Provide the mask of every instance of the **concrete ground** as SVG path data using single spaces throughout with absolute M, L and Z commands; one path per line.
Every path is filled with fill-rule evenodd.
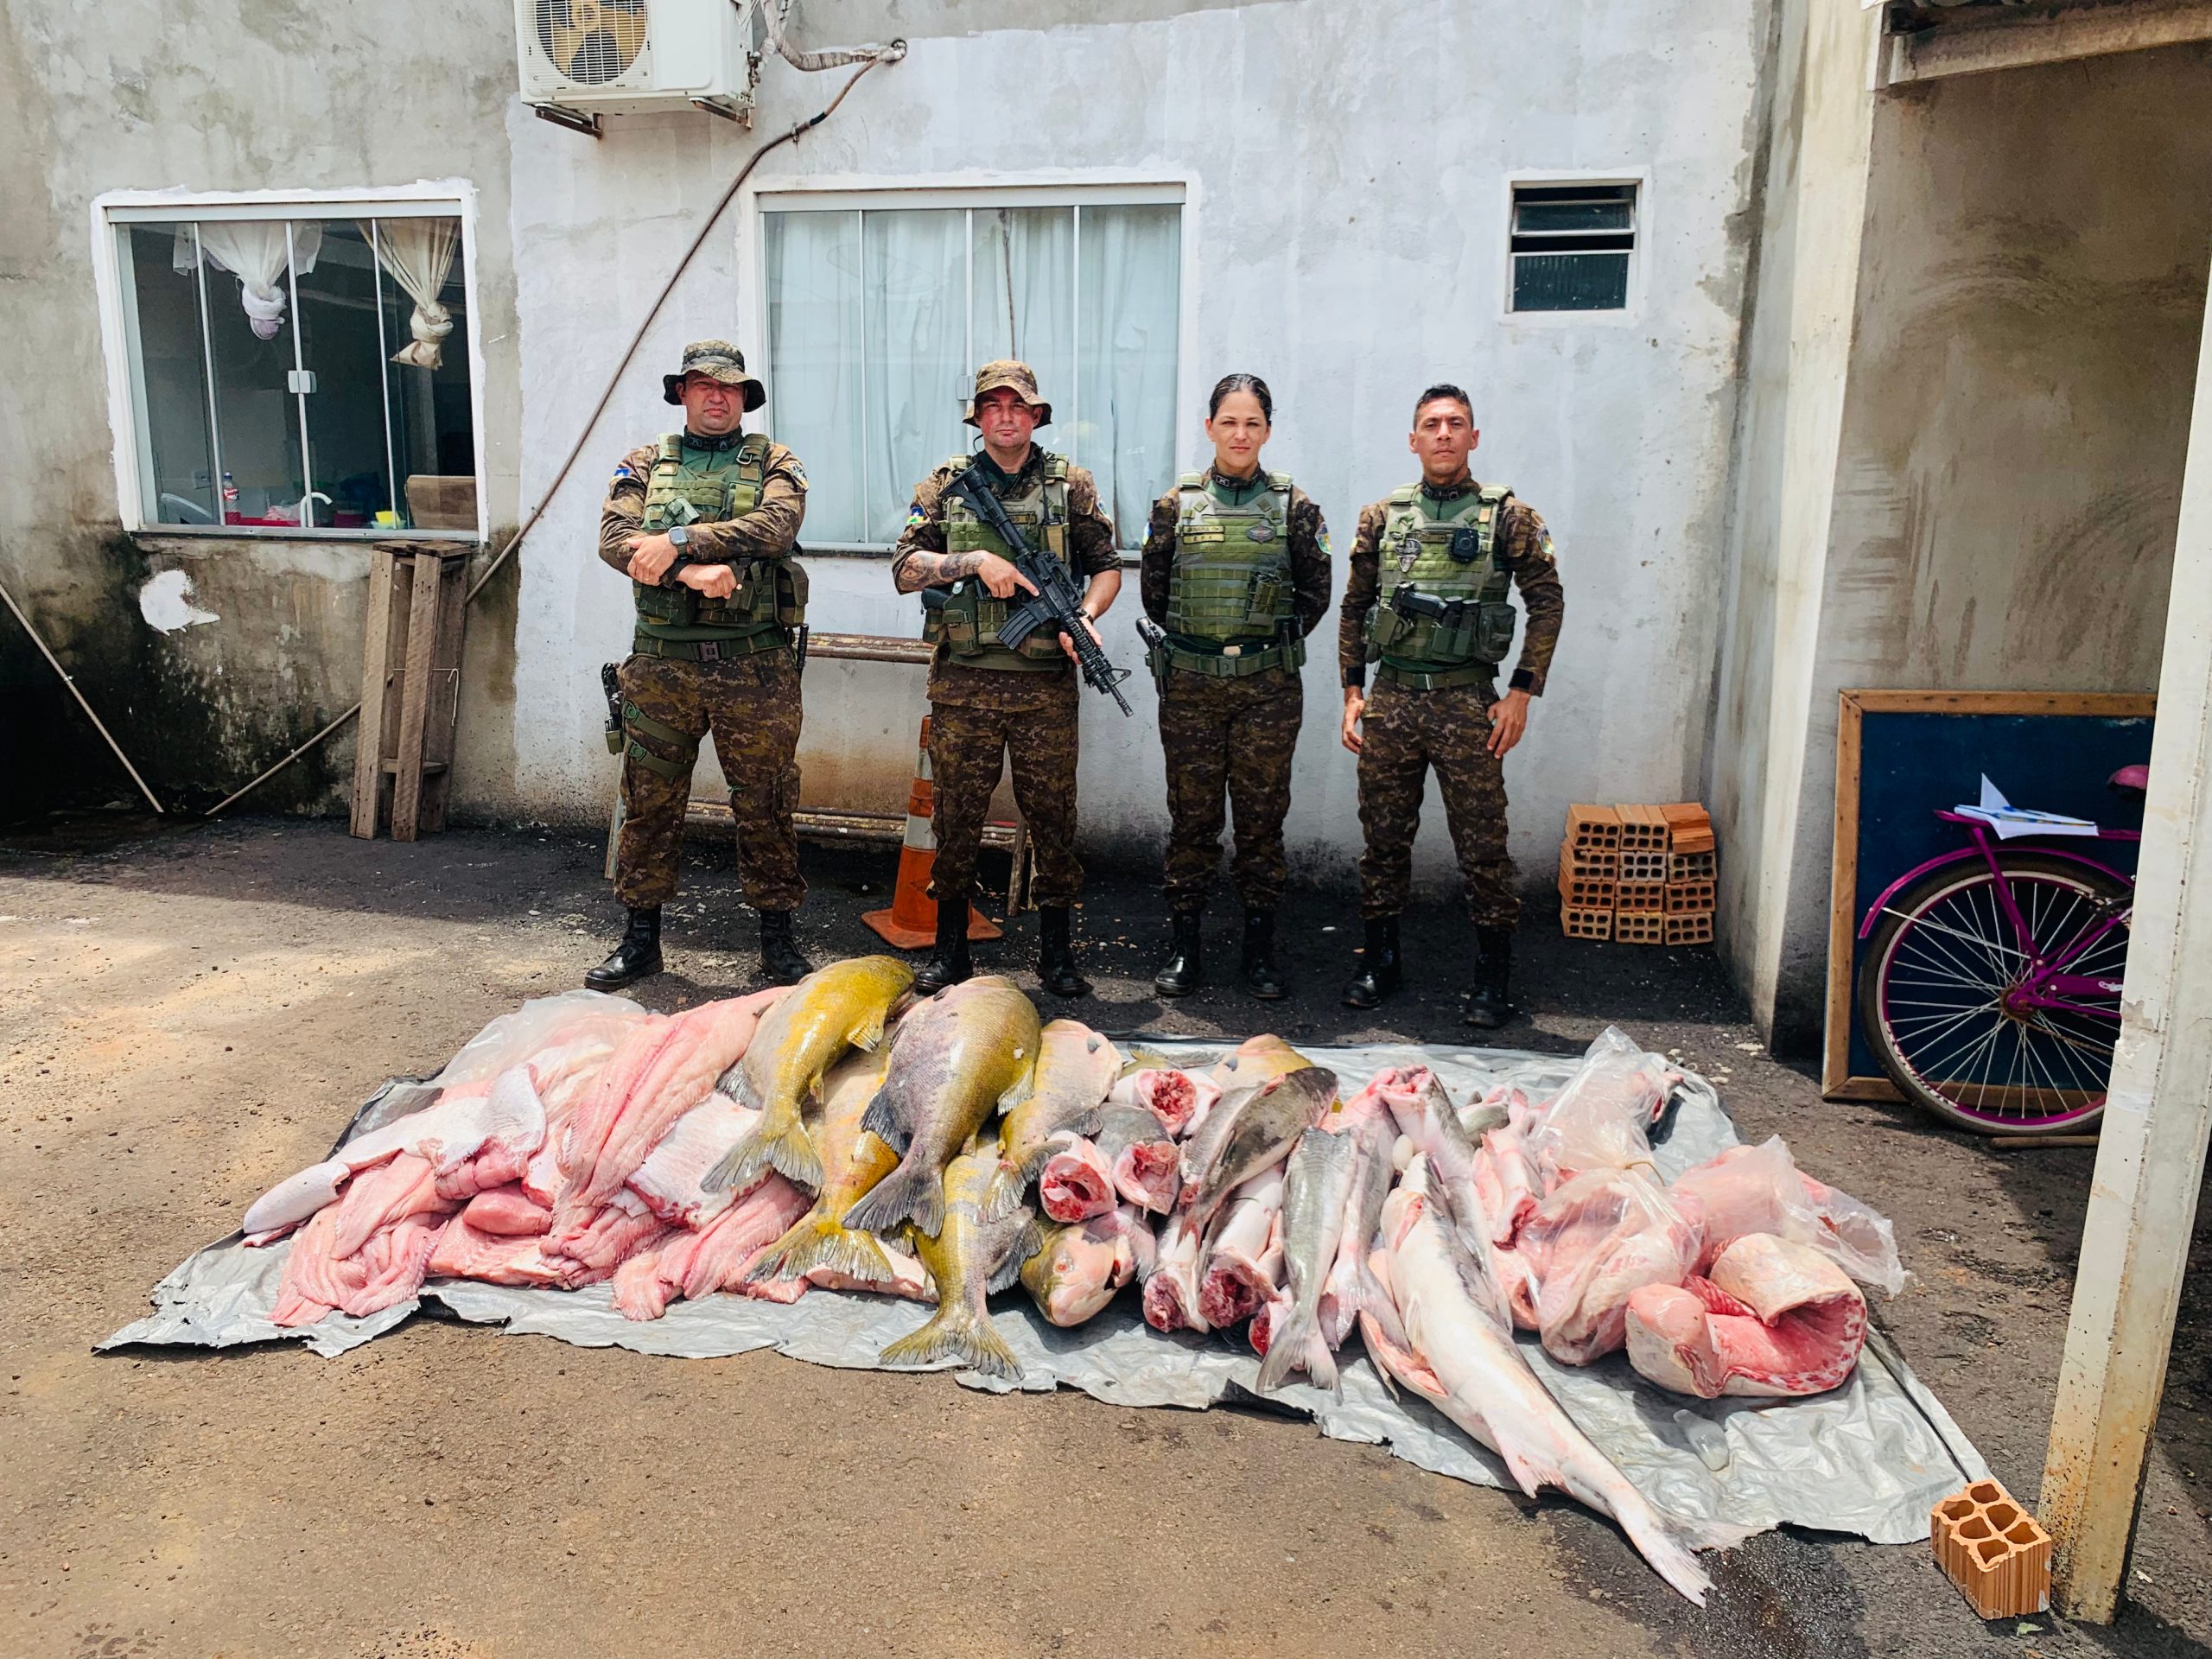
M 2212 1503 L 2212 1281 L 2190 1280 L 2148 1482 L 2129 1606 L 2115 1629 L 1975 1620 L 1920 1549 L 1784 1531 L 1710 1560 L 1720 1588 L 1701 1613 L 1671 1595 L 1609 1524 L 1561 1500 L 1533 1504 L 1434 1476 L 1272 1415 L 1116 1410 L 1080 1395 L 987 1397 L 944 1378 L 821 1370 L 767 1354 L 691 1363 L 515 1339 L 427 1317 L 334 1362 L 291 1349 L 92 1356 L 89 1344 L 143 1311 L 149 1286 L 276 1178 L 320 1156 L 355 1105 L 390 1073 L 428 1070 L 493 1014 L 576 980 L 611 928 L 595 839 L 553 830 L 459 831 L 410 846 L 352 842 L 337 824 L 275 819 L 160 827 L 112 818 L 0 834 L 0 1649 L 12 1656 L 407 1656 L 407 1659 L 828 1649 L 848 1655 L 1337 1655 L 1732 1656 L 2207 1654 L 2212 1631 L 2206 1515 Z M 1577 1050 L 1610 1020 L 1714 1077 L 1747 1137 L 1785 1133 L 1805 1166 L 1888 1211 L 1916 1282 L 1878 1315 L 2016 1494 L 2034 1500 L 2092 1154 L 2083 1150 L 1998 1152 L 1892 1107 L 1823 1104 L 1808 1077 L 1760 1052 L 1711 953 L 1570 944 L 1532 912 L 1522 936 L 1528 1022 L 1503 1033 L 1514 1046 Z M 1346 904 L 1301 896 L 1283 918 L 1297 997 L 1270 1007 L 1218 989 L 1164 1009 L 1149 993 L 1159 933 L 1148 877 L 1096 874 L 1081 924 L 1099 995 L 1074 1011 L 1099 1027 L 1242 1037 L 1462 1039 L 1446 967 L 1465 950 L 1459 921 L 1440 910 L 1408 920 L 1417 987 L 1363 1024 L 1336 1003 L 1356 925 Z M 701 847 L 669 932 L 672 969 L 645 995 L 664 1008 L 752 984 L 750 934 L 725 848 Z M 803 941 L 820 958 L 872 946 L 857 912 L 887 901 L 890 852 L 814 849 Z M 982 958 L 1027 969 L 1032 924 Z

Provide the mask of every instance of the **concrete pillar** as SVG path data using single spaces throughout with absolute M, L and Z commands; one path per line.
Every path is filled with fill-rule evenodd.
M 2039 1506 L 2055 1541 L 2056 1599 L 2062 1611 L 2087 1622 L 2110 1622 L 2123 1587 L 2152 1431 L 2158 1412 L 2212 1122 L 2212 306 L 2200 353 L 2171 594 L 2122 1020 L 2088 1212 Z
M 1709 794 L 1721 834 L 1724 944 L 1763 1031 L 1770 1029 L 1782 954 L 1844 409 L 1857 309 L 1874 108 L 1871 80 L 1883 13 L 1837 0 L 1785 0 L 1769 138 L 1760 276 L 1751 312 L 1738 474 Z

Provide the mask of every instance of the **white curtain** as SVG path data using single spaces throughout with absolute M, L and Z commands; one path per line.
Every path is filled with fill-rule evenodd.
M 905 523 L 914 486 L 950 455 L 969 449 L 971 432 L 960 417 L 972 383 L 973 365 L 966 363 L 966 213 L 950 209 L 891 211 L 865 213 L 862 228 L 864 321 L 867 383 L 865 541 L 893 542 Z
M 461 238 L 459 218 L 392 218 L 358 223 L 361 234 L 375 246 L 383 269 L 397 282 L 415 303 L 410 320 L 411 342 L 392 355 L 391 362 L 435 370 L 442 365 L 442 344 L 453 330 L 452 315 L 439 299 L 448 277 Z
M 977 209 L 974 212 L 973 299 L 970 352 L 976 364 L 1011 357 L 1027 361 L 1036 372 L 1042 397 L 1054 407 L 1056 424 L 1039 438 L 1046 448 L 1063 452 L 1072 429 L 1074 350 L 1074 212 L 1071 207 Z
M 200 252 L 217 268 L 232 272 L 239 279 L 241 305 L 255 334 L 263 340 L 272 340 L 281 329 L 288 301 L 283 281 L 289 260 L 301 275 L 313 271 L 323 232 L 319 220 L 289 221 L 291 233 L 288 245 L 288 220 L 209 220 L 198 223 L 196 248 L 192 239 L 194 226 L 180 226 L 172 264 L 181 272 L 192 270 Z
M 861 297 L 860 214 L 856 212 L 772 213 L 765 216 L 771 430 L 801 458 L 810 479 L 804 531 L 808 542 L 858 543 L 865 541 L 861 464 Z
M 1179 289 L 1179 209 L 1173 205 L 1082 207 L 1079 240 L 1077 427 L 1060 435 L 1076 461 L 1092 471 L 1122 546 L 1141 544 L 1153 500 L 1173 482 Z

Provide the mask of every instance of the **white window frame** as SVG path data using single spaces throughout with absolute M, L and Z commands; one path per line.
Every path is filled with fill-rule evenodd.
M 476 188 L 467 180 L 450 179 L 392 187 L 308 191 L 114 190 L 99 194 L 90 206 L 92 258 L 105 369 L 119 513 L 125 531 L 136 535 L 246 539 L 366 541 L 403 540 L 483 542 L 488 538 L 483 350 L 479 296 Z M 366 526 L 358 528 L 176 524 L 146 522 L 141 466 L 151 442 L 139 414 L 138 365 L 133 359 L 134 329 L 122 289 L 116 232 L 124 225 L 191 220 L 355 218 L 453 217 L 460 219 L 466 304 L 477 522 L 474 531 Z
M 1651 168 L 1631 166 L 1614 168 L 1522 168 L 1506 172 L 1501 188 L 1497 317 L 1508 324 L 1523 327 L 1626 327 L 1641 324 L 1645 311 L 1647 257 L 1653 230 Z M 1512 232 L 1515 190 L 1524 186 L 1554 188 L 1565 185 L 1635 186 L 1634 243 L 1630 245 L 1625 304 L 1618 309 L 1516 310 L 1512 308 L 1513 283 Z
M 743 187 L 738 206 L 736 270 L 752 273 L 753 303 L 741 313 L 738 342 L 750 361 L 769 368 L 765 214 L 772 212 L 1179 205 L 1175 448 L 1176 471 L 1193 471 L 1198 464 L 1196 428 L 1182 417 L 1201 397 L 1197 366 L 1200 187 L 1196 174 L 1179 170 L 1144 171 L 1071 169 L 987 175 L 969 174 L 913 176 L 835 175 L 786 176 Z M 833 543 L 806 540 L 807 551 L 881 557 L 893 550 L 891 543 Z M 772 436 L 776 388 L 770 383 L 766 429 Z M 1136 561 L 1135 550 L 1122 550 L 1124 563 Z M 1070 399 L 1071 416 L 1078 406 L 1079 387 Z

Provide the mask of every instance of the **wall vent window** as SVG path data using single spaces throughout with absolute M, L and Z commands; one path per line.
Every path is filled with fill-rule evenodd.
M 1637 230 L 1637 185 L 1624 184 L 1516 185 L 1513 188 L 1510 238 L 1512 312 L 1601 311 L 1626 308 Z
M 146 209 L 111 209 L 144 522 L 149 528 L 474 532 L 478 527 L 467 311 L 460 219 L 451 207 L 418 213 L 410 205 L 352 218 L 159 217 Z
M 823 197 L 764 207 L 762 223 L 771 429 L 801 456 L 809 471 L 808 543 L 860 550 L 888 547 L 904 527 L 914 486 L 950 456 L 977 447 L 960 413 L 982 361 L 1014 356 L 1032 365 L 1054 417 L 1038 442 L 1092 471 L 1125 547 L 1141 544 L 1151 502 L 1173 482 L 1180 273 L 1180 200 L 1076 200 L 940 206 L 943 197 L 868 194 L 860 207 Z

